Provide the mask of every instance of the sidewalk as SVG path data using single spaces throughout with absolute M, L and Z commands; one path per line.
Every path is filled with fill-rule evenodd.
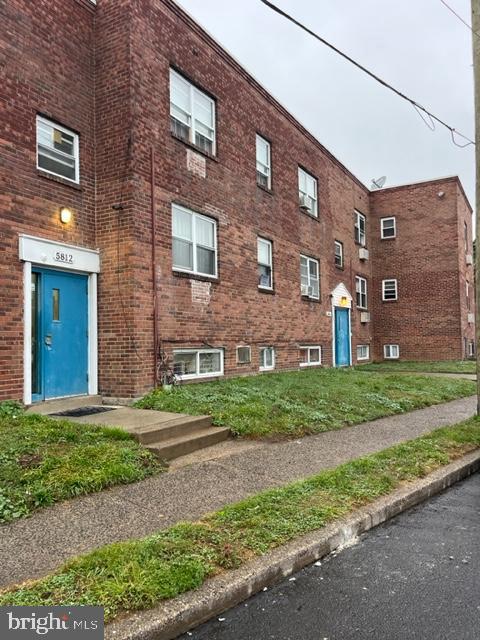
M 122 486 L 53 506 L 25 519 L 0 527 L 0 588 L 51 572 L 67 559 L 111 542 L 145 536 L 181 520 L 197 519 L 204 514 L 263 490 L 316 474 L 323 469 L 334 467 L 347 461 L 422 435 L 436 428 L 464 420 L 476 414 L 476 396 L 444 404 L 298 440 L 279 443 L 238 444 L 239 451 L 235 452 L 235 442 L 230 446 L 228 455 L 211 460 L 195 463 L 135 484 Z

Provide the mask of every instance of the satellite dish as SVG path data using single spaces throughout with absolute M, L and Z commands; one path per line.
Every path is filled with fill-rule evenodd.
M 386 181 L 386 176 L 383 176 L 377 179 L 372 179 L 372 183 L 371 188 L 373 190 L 377 189 L 381 189 L 384 185 Z

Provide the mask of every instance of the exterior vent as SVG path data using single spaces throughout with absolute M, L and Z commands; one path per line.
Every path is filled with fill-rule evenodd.
M 368 260 L 369 258 L 369 252 L 366 248 L 362 247 L 360 248 L 359 249 L 359 259 L 362 260 Z
M 472 265 L 473 263 L 473 258 L 472 254 L 466 254 L 466 264 L 468 265 Z
M 302 195 L 299 196 L 299 205 L 302 210 L 310 211 L 311 210 L 311 206 L 310 199 L 308 196 L 302 194 Z
M 467 320 L 469 324 L 474 324 L 475 320 L 475 314 L 473 313 L 468 313 L 467 316 Z
M 370 322 L 370 313 L 368 312 L 361 312 L 360 315 L 360 322 L 362 323 L 366 323 Z

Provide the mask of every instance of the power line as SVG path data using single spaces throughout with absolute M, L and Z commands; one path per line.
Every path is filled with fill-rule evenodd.
M 461 22 L 475 35 L 480 38 L 480 36 L 478 33 L 473 30 L 469 23 L 464 20 L 449 4 L 443 0 L 439 1 Z
M 385 87 L 393 92 L 397 95 L 411 104 L 418 112 L 422 112 L 427 115 L 432 122 L 435 121 L 447 129 L 451 135 L 452 141 L 456 146 L 463 147 L 471 145 L 475 145 L 475 142 L 465 135 L 459 132 L 454 128 L 429 111 L 416 101 L 406 95 L 388 83 L 359 63 L 342 51 L 281 9 L 267 0 L 259 0 L 265 5 L 303 30 L 318 40 Z M 463 138 L 467 143 L 461 144 L 455 140 L 455 135 Z

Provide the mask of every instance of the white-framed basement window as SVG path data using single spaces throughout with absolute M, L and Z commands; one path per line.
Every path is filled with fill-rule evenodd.
M 381 218 L 380 222 L 381 224 L 381 239 L 390 239 L 396 237 L 396 217 L 387 217 L 385 218 Z
M 209 277 L 217 277 L 217 254 L 216 221 L 210 218 L 192 211 L 177 204 L 172 204 L 172 248 L 173 270 L 191 273 Z
M 366 217 L 359 211 L 355 210 L 355 223 L 354 227 L 355 237 L 355 241 L 362 246 L 365 246 L 366 242 Z
M 236 350 L 237 360 L 237 364 L 247 364 L 251 362 L 251 350 L 250 346 L 245 346 L 241 345 L 243 346 L 237 346 Z
M 256 168 L 257 184 L 267 189 L 271 189 L 271 146 L 269 142 L 259 135 L 257 133 L 256 138 Z
M 468 346 L 468 355 L 469 357 L 473 357 L 475 354 L 475 342 L 473 341 L 469 341 Z
M 356 303 L 358 308 L 363 309 L 367 309 L 367 281 L 364 277 L 356 276 Z
M 170 110 L 171 130 L 174 135 L 193 144 L 203 151 L 211 155 L 216 155 L 215 108 L 215 101 L 174 70 L 170 68 Z
M 260 289 L 273 290 L 273 243 L 265 238 L 257 237 L 257 251 L 258 273 L 258 286 Z
M 264 347 L 260 348 L 259 353 L 259 359 L 260 363 L 259 370 L 264 371 L 271 370 L 275 368 L 275 351 L 274 347 L 270 346 L 268 347 Z
M 300 346 L 300 367 L 313 366 L 321 364 L 321 346 L 318 345 L 314 346 Z
M 48 173 L 62 178 L 78 184 L 80 179 L 79 170 L 79 136 L 74 132 L 46 119 L 41 116 L 37 116 L 36 124 L 37 136 L 37 168 Z
M 301 295 L 314 299 L 319 299 L 320 294 L 319 285 L 319 261 L 301 254 L 300 260 Z
M 318 217 L 318 183 L 316 178 L 299 167 L 298 170 L 299 192 L 299 202 L 300 208 L 313 217 Z
M 397 344 L 386 344 L 388 345 L 384 345 L 384 358 L 387 359 L 398 359 L 399 357 L 399 345 Z
M 182 380 L 205 377 L 223 376 L 224 372 L 224 353 L 222 349 L 181 349 L 173 351 L 173 367 L 175 375 L 180 376 Z
M 370 354 L 369 345 L 357 345 L 357 359 L 358 361 L 365 360 L 369 360 L 370 356 Z
M 387 279 L 382 281 L 382 301 L 394 301 L 398 299 L 398 288 L 396 279 Z

